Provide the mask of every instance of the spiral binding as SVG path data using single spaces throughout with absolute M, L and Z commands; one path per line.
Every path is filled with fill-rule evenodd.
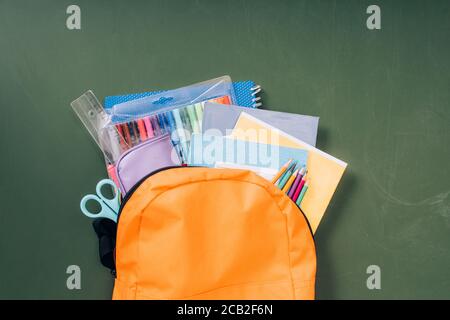
M 260 92 L 261 94 L 262 89 L 260 85 L 256 85 L 250 89 L 252 92 L 251 94 L 253 98 L 252 97 L 253 107 L 255 108 L 257 108 L 263 105 L 262 104 L 261 98 L 259 95 Z

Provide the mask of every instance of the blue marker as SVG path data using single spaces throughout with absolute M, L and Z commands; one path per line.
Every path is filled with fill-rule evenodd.
M 168 133 L 167 132 L 166 124 L 165 123 L 163 114 L 158 114 L 156 115 L 159 126 L 161 129 L 162 134 Z

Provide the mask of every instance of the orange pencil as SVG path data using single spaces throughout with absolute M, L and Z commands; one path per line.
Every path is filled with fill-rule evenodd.
M 293 174 L 291 175 L 289 179 L 285 185 L 282 189 L 283 192 L 287 193 L 292 185 L 294 181 L 297 176 L 299 170 L 297 170 L 299 169 L 295 170 Z
M 275 184 L 278 179 L 282 176 L 291 163 L 292 161 L 292 159 L 289 159 L 287 163 L 283 165 L 279 171 L 272 180 L 272 183 Z

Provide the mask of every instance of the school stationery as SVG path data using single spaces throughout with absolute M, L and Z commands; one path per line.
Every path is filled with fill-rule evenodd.
M 178 89 L 166 91 L 160 93 L 114 105 L 109 111 L 110 119 L 110 125 L 119 126 L 123 128 L 123 132 L 129 131 L 130 135 L 125 134 L 123 137 L 127 144 L 133 146 L 140 144 L 145 140 L 139 132 L 139 121 L 143 122 L 142 130 L 147 130 L 145 124 L 146 118 L 151 124 L 152 130 L 146 135 L 157 136 L 163 134 L 170 133 L 174 147 L 178 150 L 178 155 L 182 163 L 185 163 L 189 149 L 190 137 L 192 133 L 200 133 L 203 114 L 203 105 L 205 101 L 212 101 L 220 103 L 230 104 L 236 101 L 232 85 L 231 80 L 228 76 L 218 78 Z
M 244 81 L 232 82 L 232 84 L 236 99 L 235 104 L 244 107 L 259 108 L 262 104 L 261 99 L 259 95 L 262 90 L 260 86 L 255 84 L 255 82 L 248 80 Z M 105 97 L 104 102 L 104 107 L 107 112 L 115 105 L 129 101 L 138 99 L 162 93 L 168 90 L 162 90 L 158 91 L 154 91 L 148 92 L 123 95 L 109 96 Z
M 295 160 L 289 167 L 276 184 L 280 189 L 283 189 L 288 180 L 292 174 L 294 169 L 295 169 L 297 164 Z
M 302 179 L 294 192 L 293 198 L 292 196 L 293 201 L 296 201 L 303 188 L 306 183 L 306 177 L 305 175 Z
M 83 197 L 80 203 L 80 208 L 83 214 L 88 217 L 96 219 L 99 218 L 106 218 L 116 222 L 120 204 L 119 205 L 120 194 L 115 184 L 112 180 L 108 179 L 103 179 L 97 183 L 96 188 L 96 195 L 90 194 Z M 88 201 L 96 201 L 100 206 L 100 211 L 97 213 L 93 213 L 87 209 L 86 205 Z M 113 190 L 114 195 L 113 199 L 109 199 L 102 194 L 102 188 L 108 184 Z
M 211 100 L 218 99 L 217 102 L 231 104 L 236 102 L 236 99 L 230 76 L 223 76 L 221 77 L 205 81 L 177 89 L 169 90 L 141 98 L 113 105 L 108 111 L 111 116 L 111 123 L 121 123 L 135 120 L 150 115 L 170 109 L 175 109 L 184 106 L 184 107 Z
M 103 153 L 107 164 L 114 164 L 120 156 L 123 150 L 121 150 L 121 137 L 115 126 L 108 126 L 109 120 L 109 116 L 105 111 L 93 92 L 89 90 L 71 103 L 71 106 Z M 126 144 L 123 140 L 122 144 Z
M 306 171 L 307 170 L 303 167 L 302 167 L 299 172 L 296 178 L 289 191 L 288 195 L 291 199 L 292 198 L 298 185 L 300 182 Z
M 188 151 L 191 132 L 200 132 L 204 101 L 213 101 L 223 103 L 232 103 L 236 102 L 231 80 L 228 75 L 182 88 L 168 91 L 163 93 L 113 106 L 108 114 L 90 90 L 71 103 L 72 108 L 79 117 L 103 152 L 109 176 L 120 186 L 119 180 L 125 180 L 123 170 L 120 178 L 115 177 L 116 163 L 122 154 L 149 140 L 168 134 L 179 162 L 185 163 Z M 147 164 L 146 168 L 155 168 L 154 164 L 158 162 L 142 158 L 137 161 Z M 135 177 L 140 175 L 146 170 L 139 170 L 140 174 L 131 176 L 129 181 L 134 181 Z M 146 152 L 146 157 L 154 157 L 155 152 Z M 121 185 L 122 191 L 127 190 L 126 185 Z M 167 163 L 167 159 L 160 163 Z M 168 152 L 168 157 L 173 153 Z
M 187 164 L 195 166 L 200 166 L 215 167 L 217 162 L 221 163 L 222 167 L 224 163 L 254 167 L 272 169 L 272 175 L 269 180 L 273 178 L 281 164 L 285 163 L 290 159 L 296 159 L 293 163 L 302 166 L 306 165 L 308 154 L 306 150 L 295 148 L 289 148 L 247 141 L 218 135 L 212 136 L 201 134 L 192 135 L 190 149 Z M 265 175 L 267 178 L 267 170 Z
M 287 163 L 283 165 L 275 176 L 273 177 L 272 182 L 274 184 L 276 183 L 279 178 L 283 175 L 290 165 L 292 161 L 292 159 L 289 159 Z
M 228 135 L 227 130 L 231 131 L 234 127 L 241 113 L 245 112 L 311 145 L 315 147 L 318 129 L 319 117 L 301 115 L 283 112 L 278 112 L 260 109 L 249 109 L 233 105 L 227 106 L 220 105 L 209 102 L 205 104 L 203 119 L 203 132 L 207 132 L 212 129 L 218 130 L 223 135 Z
M 117 162 L 116 167 L 116 174 L 119 186 L 122 194 L 126 194 L 136 183 L 148 174 L 161 168 L 171 166 L 176 166 L 181 164 L 179 159 L 172 145 L 169 134 L 166 134 L 147 141 L 124 153 Z
M 304 185 L 300 194 L 297 200 L 296 199 L 296 204 L 299 206 L 301 206 L 301 204 L 306 192 L 307 191 L 309 186 L 308 187 L 308 183 L 304 183 L 306 184 Z
M 283 181 L 286 181 L 286 176 L 289 176 L 292 172 L 292 171 L 296 166 L 296 161 L 293 161 L 288 167 L 286 171 L 284 172 L 275 184 L 278 186 L 280 186 Z
M 298 168 L 289 178 L 284 186 L 283 185 L 282 191 L 286 193 L 288 193 L 289 189 L 291 188 L 292 184 L 297 176 L 298 172 Z
M 247 113 L 242 112 L 230 136 L 236 138 L 242 137 L 248 129 L 255 130 L 261 133 L 257 137 L 246 136 L 249 141 L 264 143 L 271 141 L 278 141 L 279 146 L 290 148 L 297 148 L 308 151 L 307 167 L 309 180 L 309 188 L 301 202 L 301 208 L 309 220 L 313 232 L 315 232 L 337 186 L 348 164 L 290 135 Z

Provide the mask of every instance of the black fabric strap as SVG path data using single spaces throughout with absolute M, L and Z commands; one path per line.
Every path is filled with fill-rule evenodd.
M 102 265 L 110 269 L 113 274 L 115 274 L 115 245 L 117 228 L 117 224 L 113 221 L 109 219 L 105 218 L 100 218 L 93 221 L 93 227 L 96 233 L 99 240 L 99 254 Z

